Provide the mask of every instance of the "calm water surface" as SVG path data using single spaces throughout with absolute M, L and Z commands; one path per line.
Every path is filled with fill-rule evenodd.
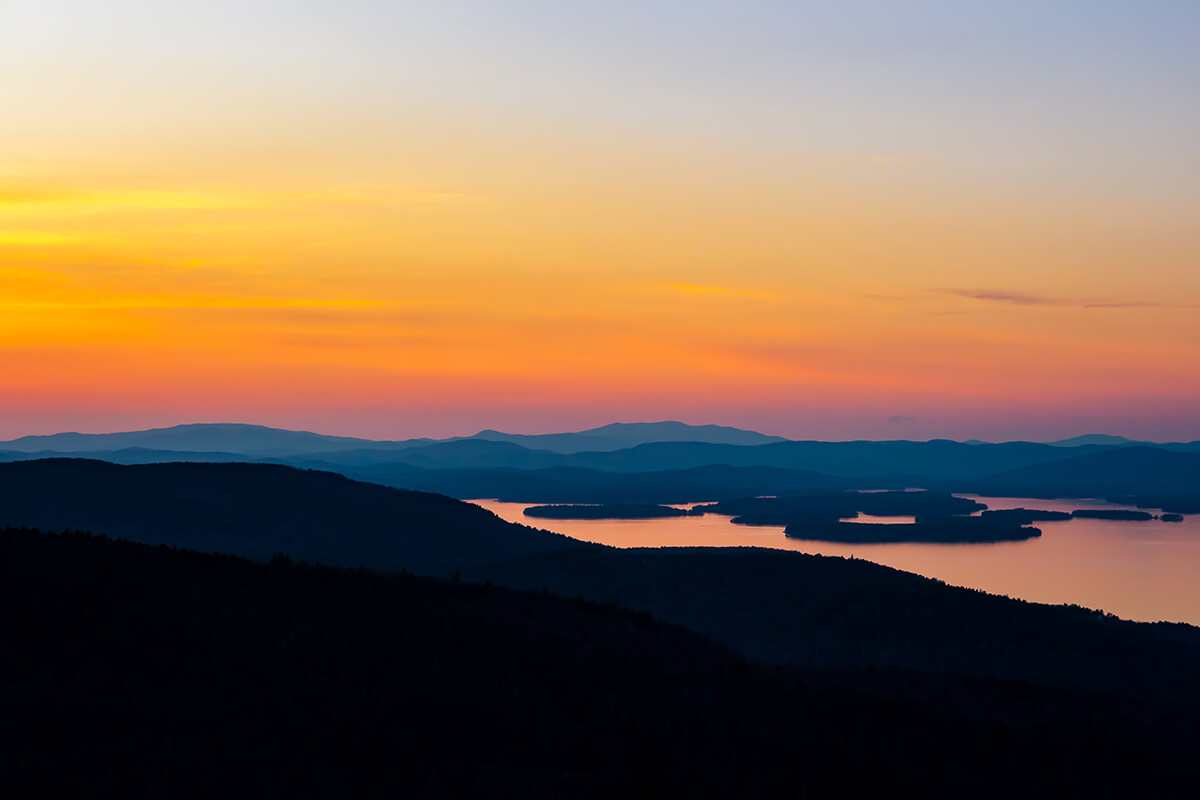
M 548 520 L 525 517 L 523 511 L 531 505 L 476 499 L 476 503 L 507 520 L 559 532 L 578 539 L 622 547 L 705 546 L 759 546 L 835 556 L 853 556 L 963 586 L 1044 603 L 1072 603 L 1113 613 L 1132 620 L 1200 623 L 1200 515 L 1185 517 L 1184 523 L 1106 521 L 1086 519 L 1036 523 L 1044 535 L 1028 541 L 987 544 L 905 544 L 851 545 L 786 538 L 781 527 L 750 527 L 731 524 L 729 517 L 713 515 L 652 520 Z M 995 509 L 1026 507 L 1036 509 L 1069 511 L 1081 508 L 1128 508 L 1090 500 L 1042 500 L 1023 498 L 975 498 Z M 865 522 L 911 522 L 911 518 L 862 518 Z

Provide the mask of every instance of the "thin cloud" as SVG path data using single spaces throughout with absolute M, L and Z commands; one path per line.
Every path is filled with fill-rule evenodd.
M 1084 303 L 1082 307 L 1087 308 L 1117 309 L 1124 308 L 1149 308 L 1162 307 L 1179 308 L 1194 307 L 1190 305 L 1176 304 L 1169 304 L 1157 302 L 1149 302 L 1132 301 L 1128 302 L 1100 302 Z
M 989 291 L 967 290 L 947 290 L 947 293 L 970 299 L 1027 306 L 1044 305 L 1073 305 L 1052 298 L 1034 295 Z
M 973 300 L 1022 306 L 1063 307 L 1093 309 L 1171 308 L 1191 308 L 1195 305 L 1165 303 L 1157 301 L 1102 301 L 987 290 L 949 289 L 940 291 L 946 294 Z

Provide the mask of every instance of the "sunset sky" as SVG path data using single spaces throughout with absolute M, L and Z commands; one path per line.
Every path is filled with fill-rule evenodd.
M 1200 440 L 1200 7 L 1194 0 L 995 0 L 525 2 L 348 0 L 0 0 L 0 438 L 66 430 L 105 431 L 204 421 L 240 421 L 378 438 L 465 434 L 487 427 L 533 433 L 659 418 L 738 425 L 795 438 L 1052 438 L 1098 431 L 1165 440 Z

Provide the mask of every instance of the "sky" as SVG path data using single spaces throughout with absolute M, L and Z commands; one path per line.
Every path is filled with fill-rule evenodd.
M 775 2 L 384 0 L 0 0 L 0 437 L 73 430 L 97 432 L 206 421 L 239 421 L 379 438 L 468 434 L 485 427 L 533 433 L 657 419 L 729 424 L 802 439 L 1052 439 L 1096 431 L 1169 441 L 1200 437 L 1200 39 L 1200 3 L 1162 0 Z

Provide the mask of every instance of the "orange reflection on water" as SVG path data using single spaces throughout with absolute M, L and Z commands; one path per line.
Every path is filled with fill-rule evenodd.
M 754 546 L 864 559 L 962 586 L 1041 603 L 1082 605 L 1141 621 L 1200 622 L 1200 516 L 1188 516 L 1183 523 L 1109 521 L 1090 519 L 1037 523 L 1044 535 L 1027 541 L 990 544 L 908 544 L 852 545 L 787 538 L 778 526 L 749 527 L 733 525 L 728 517 L 712 515 L 651 520 L 542 520 L 523 516 L 528 504 L 475 500 L 477 504 L 510 521 L 542 527 L 576 538 L 617 547 Z M 992 509 L 1020 507 L 1067 511 L 1082 508 L 1123 508 L 1090 500 L 1042 500 L 1023 498 L 978 498 Z

